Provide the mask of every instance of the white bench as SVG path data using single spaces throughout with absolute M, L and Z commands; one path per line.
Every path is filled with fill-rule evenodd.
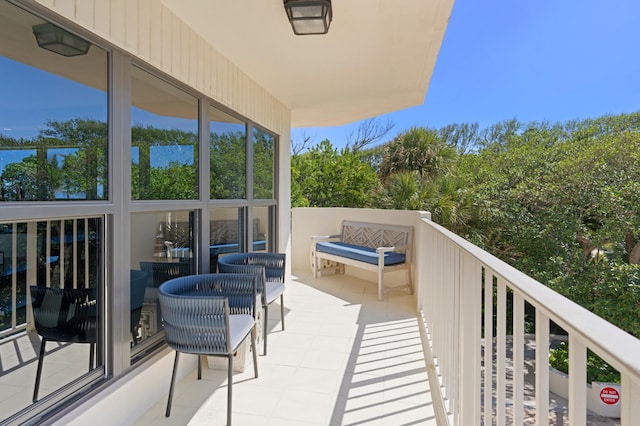
M 383 301 L 384 293 L 384 273 L 399 270 L 406 270 L 406 285 L 411 295 L 413 291 L 411 276 L 411 269 L 413 230 L 413 226 L 402 226 L 344 220 L 340 234 L 324 236 L 313 236 L 311 248 L 311 263 L 315 278 L 324 271 L 334 270 L 338 273 L 344 273 L 344 265 L 348 265 L 378 273 L 378 299 Z

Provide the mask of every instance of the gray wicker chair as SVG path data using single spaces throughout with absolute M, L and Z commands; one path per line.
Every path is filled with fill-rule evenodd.
M 257 294 L 257 276 L 244 274 L 203 274 L 176 278 L 166 282 L 159 287 L 159 298 L 167 342 L 170 347 L 176 351 L 166 412 L 166 417 L 170 416 L 172 401 L 180 352 L 198 355 L 198 379 L 202 378 L 201 356 L 219 356 L 228 358 L 228 384 L 227 423 L 231 426 L 233 370 L 233 355 L 250 334 L 251 338 L 255 378 L 258 378 L 257 357 L 255 339 L 255 306 Z
M 251 252 L 249 253 L 239 253 L 227 255 L 219 258 L 218 263 L 218 268 L 221 273 L 244 273 L 257 274 L 261 277 L 258 283 L 258 291 L 261 295 L 261 299 L 264 310 L 264 323 L 263 332 L 264 346 L 263 351 L 265 356 L 267 353 L 267 346 L 268 308 L 271 303 L 280 298 L 280 304 L 282 331 L 285 327 L 284 320 L 284 297 L 285 286 L 284 282 L 285 276 L 285 271 L 286 255 L 283 253 Z

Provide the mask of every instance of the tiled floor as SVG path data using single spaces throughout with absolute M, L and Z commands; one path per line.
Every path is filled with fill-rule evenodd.
M 32 397 L 34 389 L 40 341 L 38 336 L 34 334 L 19 333 L 4 339 L 0 345 L 0 420 L 1 420 L 32 404 Z M 89 365 L 89 357 L 90 353 L 88 344 L 71 344 L 49 341 L 46 346 L 46 353 L 43 364 L 39 395 L 40 400 L 55 390 L 87 373 Z
M 413 299 L 402 290 L 391 291 L 384 303 L 376 300 L 376 284 L 344 276 L 330 276 L 317 279 L 307 276 L 296 276 L 285 292 L 286 330 L 281 332 L 279 305 L 272 305 L 270 312 L 268 355 L 258 357 L 259 377 L 254 379 L 250 353 L 247 357 L 247 367 L 243 373 L 235 373 L 233 391 L 233 425 L 269 426 L 340 425 L 436 425 Z M 203 368 L 203 380 L 197 381 L 195 372 L 177 384 L 171 417 L 164 418 L 166 399 L 160 401 L 137 422 L 137 426 L 154 425 L 221 425 L 226 423 L 226 370 Z

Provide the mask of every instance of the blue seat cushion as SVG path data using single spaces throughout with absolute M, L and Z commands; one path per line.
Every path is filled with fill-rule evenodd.
M 376 249 L 367 247 L 338 242 L 318 242 L 316 246 L 317 251 L 331 254 L 356 260 L 376 265 L 378 264 L 378 254 L 376 253 Z M 386 252 L 384 255 L 384 265 L 386 266 L 404 263 L 406 258 L 405 253 Z

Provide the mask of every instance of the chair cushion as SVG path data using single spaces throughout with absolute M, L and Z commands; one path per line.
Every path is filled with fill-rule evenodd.
M 354 245 L 340 242 L 317 242 L 316 247 L 317 251 L 327 253 L 376 265 L 378 264 L 378 253 L 376 253 L 376 249 L 363 246 Z M 386 266 L 404 263 L 406 258 L 405 253 L 387 252 L 384 255 L 384 265 Z
M 267 281 L 265 284 L 266 291 L 265 294 L 266 303 L 269 304 L 278 298 L 284 292 L 286 287 L 283 283 Z
M 251 315 L 243 314 L 237 315 L 229 315 L 229 330 L 230 342 L 231 350 L 234 351 L 238 348 L 245 338 L 248 335 L 255 323 L 255 319 Z

